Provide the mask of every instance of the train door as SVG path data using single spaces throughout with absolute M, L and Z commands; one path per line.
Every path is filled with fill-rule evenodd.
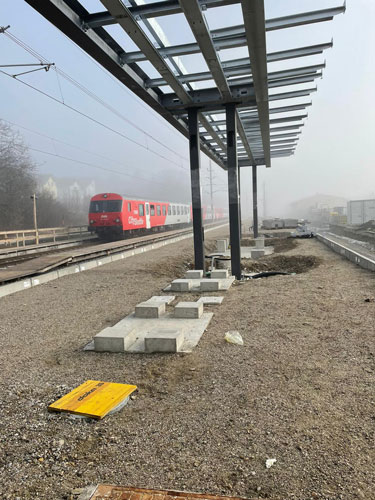
M 149 229 L 151 227 L 150 220 L 150 206 L 148 202 L 146 202 L 145 205 L 146 210 L 145 211 L 146 224 L 146 228 Z

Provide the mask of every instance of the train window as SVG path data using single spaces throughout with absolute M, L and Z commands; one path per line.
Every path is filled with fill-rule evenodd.
M 169 204 L 168 209 L 168 215 L 171 215 L 171 207 Z
M 91 201 L 90 204 L 89 212 L 92 213 L 116 212 L 121 212 L 122 210 L 122 200 L 98 200 L 96 201 Z
M 139 204 L 139 214 L 140 216 L 144 216 L 144 206 L 143 204 Z
M 131 212 L 131 202 L 128 202 L 128 212 Z
M 150 205 L 150 208 L 151 216 L 154 216 L 155 214 L 155 205 Z
M 166 214 L 166 207 L 164 204 L 162 207 L 162 213 L 164 217 Z
M 176 207 L 174 206 L 173 205 L 172 210 L 173 215 L 176 215 Z
M 149 204 L 146 204 L 146 214 L 149 215 Z
M 177 206 L 177 215 L 180 215 L 180 206 Z
M 160 205 L 157 205 L 157 215 L 160 216 L 161 214 L 161 212 Z

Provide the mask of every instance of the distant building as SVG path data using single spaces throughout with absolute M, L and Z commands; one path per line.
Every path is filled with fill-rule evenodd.
M 345 207 L 347 202 L 345 198 L 329 195 L 317 194 L 297 201 L 291 204 L 288 211 L 291 216 L 301 219 L 307 219 L 314 223 L 319 222 L 324 222 L 328 223 L 332 212 L 337 212 Z
M 347 205 L 347 216 L 348 224 L 353 225 L 360 225 L 365 223 L 371 220 L 375 220 L 375 199 L 368 200 L 357 200 L 349 201 Z
M 38 181 L 40 190 L 48 193 L 56 199 L 63 202 L 73 208 L 78 208 L 96 193 L 96 188 L 95 181 L 91 179 L 81 178 L 71 179 L 73 178 L 59 178 L 47 175 L 38 175 Z

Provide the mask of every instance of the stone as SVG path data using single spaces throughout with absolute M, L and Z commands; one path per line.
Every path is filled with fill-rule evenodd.
M 159 318 L 161 314 L 165 313 L 166 307 L 166 302 L 156 302 L 148 301 L 138 304 L 135 308 L 135 318 Z
M 135 342 L 137 336 L 135 328 L 127 332 L 122 328 L 115 327 L 108 327 L 103 330 L 94 337 L 94 350 L 98 352 L 123 352 L 127 350 L 131 344 Z
M 174 291 L 184 292 L 185 291 L 190 291 L 192 287 L 192 281 L 188 279 L 177 279 L 171 282 L 171 290 Z
M 229 273 L 228 269 L 216 269 L 211 271 L 211 279 L 225 279 L 229 277 Z
M 203 278 L 203 270 L 188 270 L 185 274 L 185 278 L 188 279 L 199 279 Z
M 144 338 L 145 348 L 145 352 L 149 353 L 158 352 L 178 352 L 180 349 L 184 341 L 184 335 L 182 331 L 170 329 L 166 329 L 158 328 L 159 329 L 154 329 L 150 332 L 146 333 Z
M 219 279 L 202 279 L 200 285 L 200 290 L 203 291 L 219 291 L 221 288 L 221 283 Z
M 204 308 L 203 303 L 195 302 L 180 302 L 175 306 L 174 315 L 175 318 L 180 318 L 191 319 L 200 318 L 203 314 L 203 310 Z
M 227 248 L 227 239 L 222 239 L 220 240 L 216 240 L 216 244 L 217 250 L 218 252 L 222 253 L 226 252 Z

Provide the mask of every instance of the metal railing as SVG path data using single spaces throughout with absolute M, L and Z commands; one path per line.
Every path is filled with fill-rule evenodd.
M 5 231 L 0 231 L 0 248 L 15 247 L 25 247 L 28 245 L 38 244 L 42 242 L 54 242 L 75 237 L 88 236 L 91 234 L 88 230 L 87 225 L 83 226 L 62 227 L 48 228 L 41 228 L 37 230 L 27 230 Z

